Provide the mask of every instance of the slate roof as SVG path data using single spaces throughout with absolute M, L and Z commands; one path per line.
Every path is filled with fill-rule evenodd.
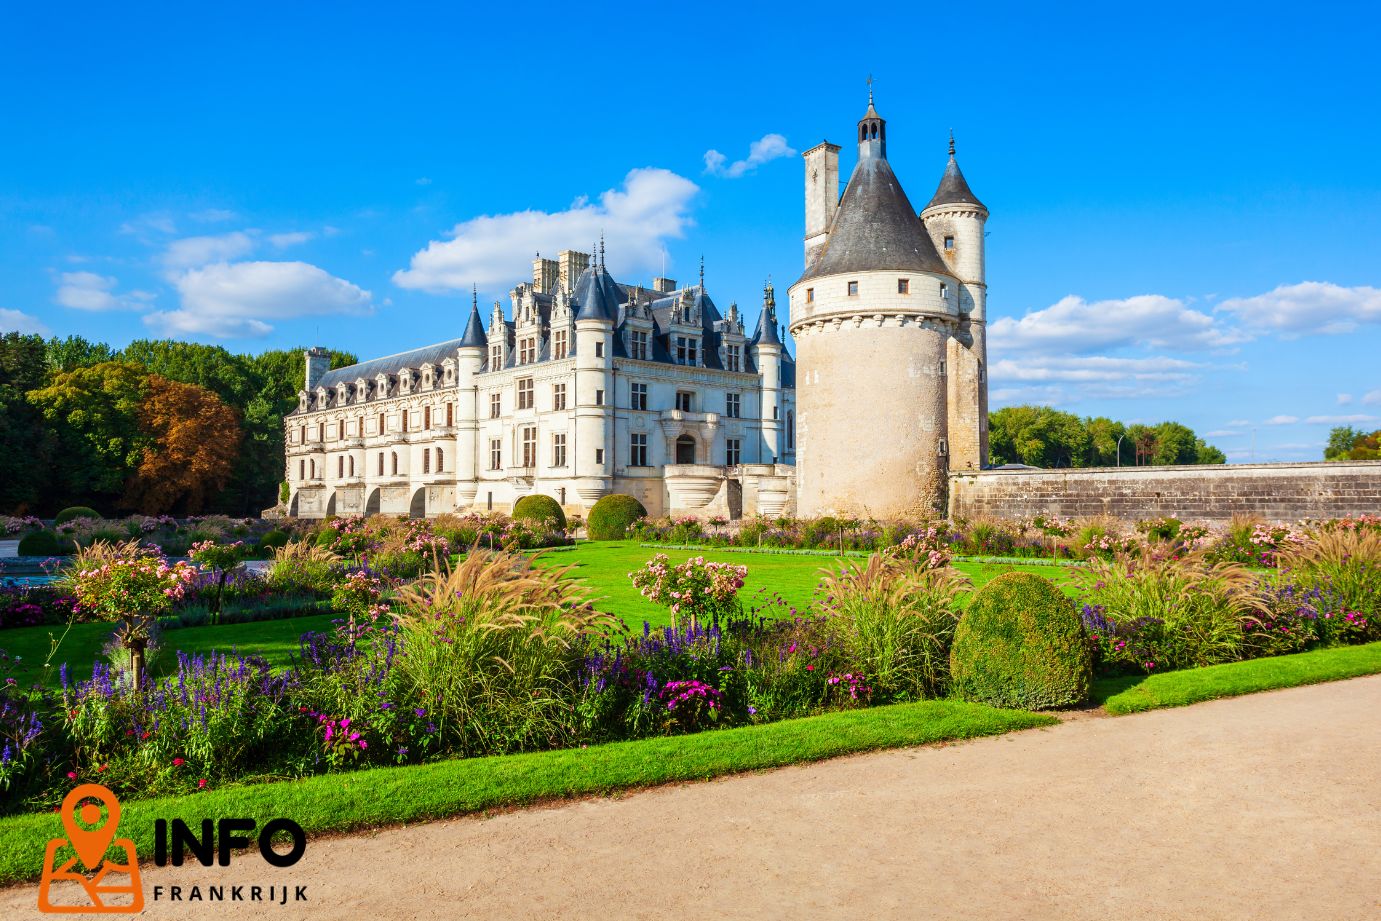
M 624 297 L 621 287 L 616 284 L 603 265 L 592 265 L 583 271 L 577 280 L 571 298 L 575 308 L 575 320 L 599 319 L 613 321 L 617 319 L 619 306 Z
M 971 190 L 962 173 L 952 152 L 940 183 L 935 194 L 926 208 L 944 204 L 972 204 L 986 211 L 987 209 Z
M 458 347 L 487 347 L 487 336 L 479 316 L 477 306 L 472 305 L 472 309 L 463 335 Z
M 831 224 L 828 238 L 814 262 L 808 266 L 801 279 L 874 270 L 950 274 L 887 160 L 880 157 L 862 157 L 855 167 Z
M 359 377 L 371 382 L 381 373 L 392 376 L 404 368 L 416 369 L 428 362 L 439 366 L 444 359 L 454 357 L 457 349 L 462 343 L 463 339 L 452 339 L 447 341 L 333 370 L 327 371 L 317 385 L 331 390 L 339 383 L 353 384 Z

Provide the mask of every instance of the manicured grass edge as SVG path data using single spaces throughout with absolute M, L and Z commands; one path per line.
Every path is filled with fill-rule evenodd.
M 296 820 L 311 835 L 422 821 L 537 802 L 613 792 L 809 762 L 860 752 L 966 739 L 1056 724 L 1053 716 L 947 700 L 937 700 L 842 712 L 757 726 L 529 754 L 453 760 L 430 764 L 317 776 L 288 782 L 239 786 L 181 796 L 123 803 L 118 835 L 133 839 L 143 860 L 152 856 L 154 820 L 181 817 L 195 827 L 202 818 L 250 817 L 261 823 L 280 816 Z M 0 819 L 0 885 L 39 877 L 46 840 L 63 835 L 59 816 L 41 812 Z
M 1126 689 L 1110 695 L 1104 701 L 1104 708 L 1111 714 L 1122 715 L 1159 708 L 1181 706 L 1209 700 L 1381 673 L 1381 641 L 1368 644 L 1338 647 L 1282 656 L 1271 657 L 1152 675 Z
M 772 547 L 758 547 L 667 544 L 655 542 L 640 542 L 638 546 L 645 549 L 682 551 L 739 553 L 756 555 L 812 556 L 838 558 L 843 557 L 867 557 L 877 551 L 857 550 L 842 551 Z M 1088 561 L 1039 557 L 968 556 L 955 555 L 953 561 L 974 563 L 1074 567 L 1083 565 Z

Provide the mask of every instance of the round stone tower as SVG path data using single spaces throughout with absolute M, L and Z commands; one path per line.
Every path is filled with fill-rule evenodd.
M 962 267 L 947 264 L 887 161 L 886 122 L 877 114 L 870 96 L 868 109 L 857 128 L 858 160 L 841 198 L 837 200 L 838 148 L 826 142 L 806 152 L 806 268 L 789 290 L 790 330 L 797 345 L 798 513 L 804 516 L 828 514 L 889 518 L 943 511 L 950 449 L 952 389 L 948 365 L 956 339 L 964 335 Z

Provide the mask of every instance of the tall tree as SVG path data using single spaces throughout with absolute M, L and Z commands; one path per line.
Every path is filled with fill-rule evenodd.
M 1330 432 L 1327 444 L 1324 451 L 1324 459 L 1329 461 L 1350 459 L 1348 456 L 1357 440 L 1363 436 L 1362 432 L 1350 426 L 1334 427 Z
M 27 393 L 27 401 L 36 407 L 54 434 L 56 442 L 52 465 L 53 491 L 45 505 L 52 507 L 78 502 L 93 504 L 102 511 L 110 510 L 123 494 L 125 482 L 141 461 L 148 436 L 138 428 L 138 410 L 148 391 L 148 373 L 136 364 L 106 362 L 56 374 L 49 386 Z
M 146 395 L 138 411 L 139 426 L 148 438 L 139 464 L 130 477 L 122 505 L 151 514 L 174 512 L 189 514 L 201 513 L 232 477 L 242 438 L 239 413 L 205 387 L 168 380 L 160 375 L 150 375 Z
M 53 337 L 46 342 L 47 363 L 51 372 L 67 372 L 109 361 L 114 359 L 116 353 L 105 343 L 93 343 L 80 336 L 69 336 L 64 339 Z

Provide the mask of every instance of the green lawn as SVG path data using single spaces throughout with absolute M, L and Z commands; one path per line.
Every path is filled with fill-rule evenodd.
M 631 540 L 581 543 L 574 551 L 539 556 L 539 565 L 575 565 L 573 576 L 587 580 L 599 608 L 619 616 L 631 627 L 639 630 L 645 620 L 657 627 L 671 623 L 669 611 L 642 598 L 627 575 L 660 551 Z M 844 561 L 838 557 L 723 551 L 661 550 L 676 564 L 698 555 L 712 561 L 728 562 L 749 567 L 746 583 L 740 594 L 746 608 L 763 607 L 774 592 L 787 602 L 788 609 L 771 609 L 788 613 L 791 606 L 803 614 L 811 602 L 821 569 Z M 1031 572 L 1053 580 L 1072 594 L 1072 575 L 1068 569 L 1043 565 L 1000 564 L 959 562 L 955 566 L 971 578 L 977 588 L 1001 573 L 1013 570 Z M 847 562 L 864 562 L 862 557 L 850 557 Z
M 671 624 L 669 611 L 642 598 L 627 576 L 659 551 L 634 541 L 584 542 L 571 551 L 540 554 L 539 566 L 574 565 L 573 577 L 588 581 L 599 608 L 619 616 L 631 629 L 640 630 L 645 620 L 655 626 Z M 695 555 L 748 566 L 749 573 L 741 596 L 746 608 L 759 607 L 769 614 L 789 614 L 791 606 L 803 614 L 811 604 L 821 568 L 843 561 L 823 556 L 758 553 L 670 550 L 667 556 L 679 563 Z M 91 664 L 114 629 L 112 624 L 75 624 L 64 637 L 62 627 L 15 628 L 0 632 L 0 647 L 23 659 L 15 677 L 25 686 L 38 682 L 57 685 L 58 665 L 67 661 L 72 677 L 89 677 Z M 234 648 L 262 655 L 276 665 L 285 665 L 304 631 L 328 629 L 331 618 L 325 614 L 277 620 L 182 629 L 164 632 L 165 652 L 155 664 L 155 673 L 175 660 L 174 649 L 197 653 Z M 1073 595 L 1072 574 L 1067 568 L 1030 564 L 960 562 L 955 565 L 979 586 L 1005 571 L 1029 571 L 1053 580 Z M 766 605 L 774 592 L 787 602 L 786 608 Z M 55 640 L 61 641 L 46 670 L 43 665 Z
M 217 626 L 190 627 L 166 631 L 162 634 L 163 647 L 152 665 L 155 675 L 176 664 L 175 649 L 200 654 L 212 650 L 229 651 L 231 647 L 263 656 L 276 665 L 286 665 L 290 655 L 297 653 L 299 636 L 308 631 L 330 629 L 332 615 L 312 615 L 301 617 Z M 90 678 L 92 664 L 111 635 L 115 625 L 107 623 L 83 623 L 74 625 L 64 634 L 65 626 L 13 628 L 0 632 L 0 647 L 22 660 L 14 676 L 23 687 L 39 682 L 57 686 L 59 666 L 66 661 L 71 678 Z M 47 669 L 43 666 L 55 641 L 58 645 Z
M 824 759 L 852 753 L 972 738 L 1055 724 L 1052 716 L 951 701 L 925 702 L 842 712 L 757 726 L 529 754 L 444 761 L 430 764 L 317 776 L 298 781 L 240 786 L 177 797 L 123 802 L 119 833 L 134 840 L 141 858 L 151 857 L 154 819 L 181 817 L 193 825 L 202 818 L 251 817 L 261 822 L 281 815 L 300 823 L 309 835 L 425 820 L 553 799 L 602 794 L 671 782 L 683 782 Z M 42 842 L 61 834 L 60 817 L 48 812 L 0 818 L 0 885 L 34 878 L 42 867 Z
M 1092 698 L 1111 713 L 1119 715 L 1166 707 L 1182 706 L 1208 700 L 1381 673 L 1381 641 L 1364 645 L 1340 647 L 1171 672 L 1142 677 L 1135 676 L 1104 679 L 1095 682 Z

